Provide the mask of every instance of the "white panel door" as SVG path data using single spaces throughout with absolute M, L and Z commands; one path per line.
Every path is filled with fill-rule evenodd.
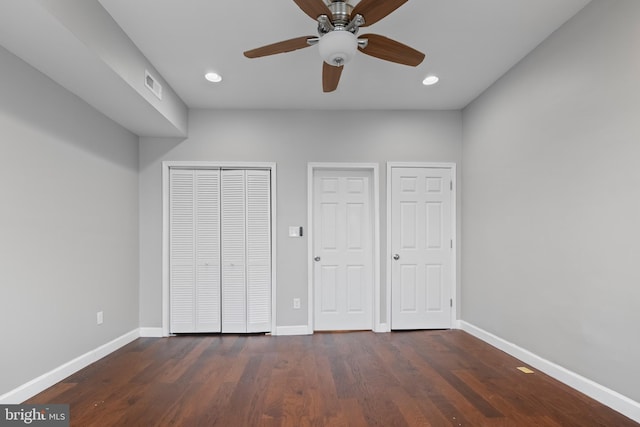
M 362 171 L 331 171 L 315 170 L 313 178 L 313 244 L 314 254 L 314 330 L 360 330 L 373 329 L 373 240 L 371 186 L 371 173 Z
M 219 172 L 215 170 L 179 170 L 171 169 L 170 174 L 170 291 L 170 329 L 171 333 L 192 332 L 220 332 L 220 298 L 219 205 Z
M 452 263 L 452 186 L 451 168 L 417 168 L 393 167 L 391 181 L 391 244 L 393 260 L 391 272 L 392 304 L 391 329 L 438 329 L 451 327 Z

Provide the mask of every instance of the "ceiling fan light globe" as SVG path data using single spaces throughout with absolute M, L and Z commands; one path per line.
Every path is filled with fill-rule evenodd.
M 348 62 L 356 53 L 358 44 L 357 38 L 352 32 L 341 30 L 334 30 L 321 37 L 318 43 L 319 52 L 324 61 L 328 64 L 334 66 L 341 66 Z

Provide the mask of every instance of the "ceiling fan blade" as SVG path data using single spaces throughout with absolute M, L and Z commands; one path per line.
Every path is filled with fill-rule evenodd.
M 361 0 L 353 9 L 351 16 L 354 17 L 358 14 L 362 15 L 365 20 L 365 24 L 361 26 L 363 27 L 371 25 L 377 22 L 393 12 L 409 0 Z
M 332 13 L 322 0 L 294 0 L 295 3 L 310 17 L 314 20 L 317 20 L 318 16 L 322 15 L 326 15 L 330 18 L 332 17 Z
M 339 65 L 339 67 L 330 65 L 323 61 L 323 71 L 322 75 L 323 85 L 323 92 L 331 92 L 336 90 L 344 67 Z
M 276 54 L 288 52 L 308 47 L 310 46 L 307 42 L 308 38 L 313 40 L 314 36 L 304 36 L 267 45 L 244 52 L 244 55 L 249 58 L 256 58 Z
M 360 37 L 368 40 L 368 45 L 364 48 L 358 48 L 361 52 L 377 58 L 409 66 L 417 66 L 424 60 L 425 54 L 403 44 L 383 36 L 375 34 L 367 34 Z

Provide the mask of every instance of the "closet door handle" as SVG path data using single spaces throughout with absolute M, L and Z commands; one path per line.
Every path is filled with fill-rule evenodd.
M 314 259 L 314 261 L 318 262 L 322 260 L 321 259 L 319 256 L 316 256 Z
M 399 254 L 395 254 L 393 257 L 393 259 L 397 261 L 397 260 L 401 259 L 400 258 Z

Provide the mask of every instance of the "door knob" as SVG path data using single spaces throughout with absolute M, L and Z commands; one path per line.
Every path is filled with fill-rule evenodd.
M 316 256 L 314 259 L 314 261 L 318 262 L 322 259 L 318 256 Z
M 399 254 L 395 254 L 393 257 L 394 260 L 399 260 L 400 258 Z

